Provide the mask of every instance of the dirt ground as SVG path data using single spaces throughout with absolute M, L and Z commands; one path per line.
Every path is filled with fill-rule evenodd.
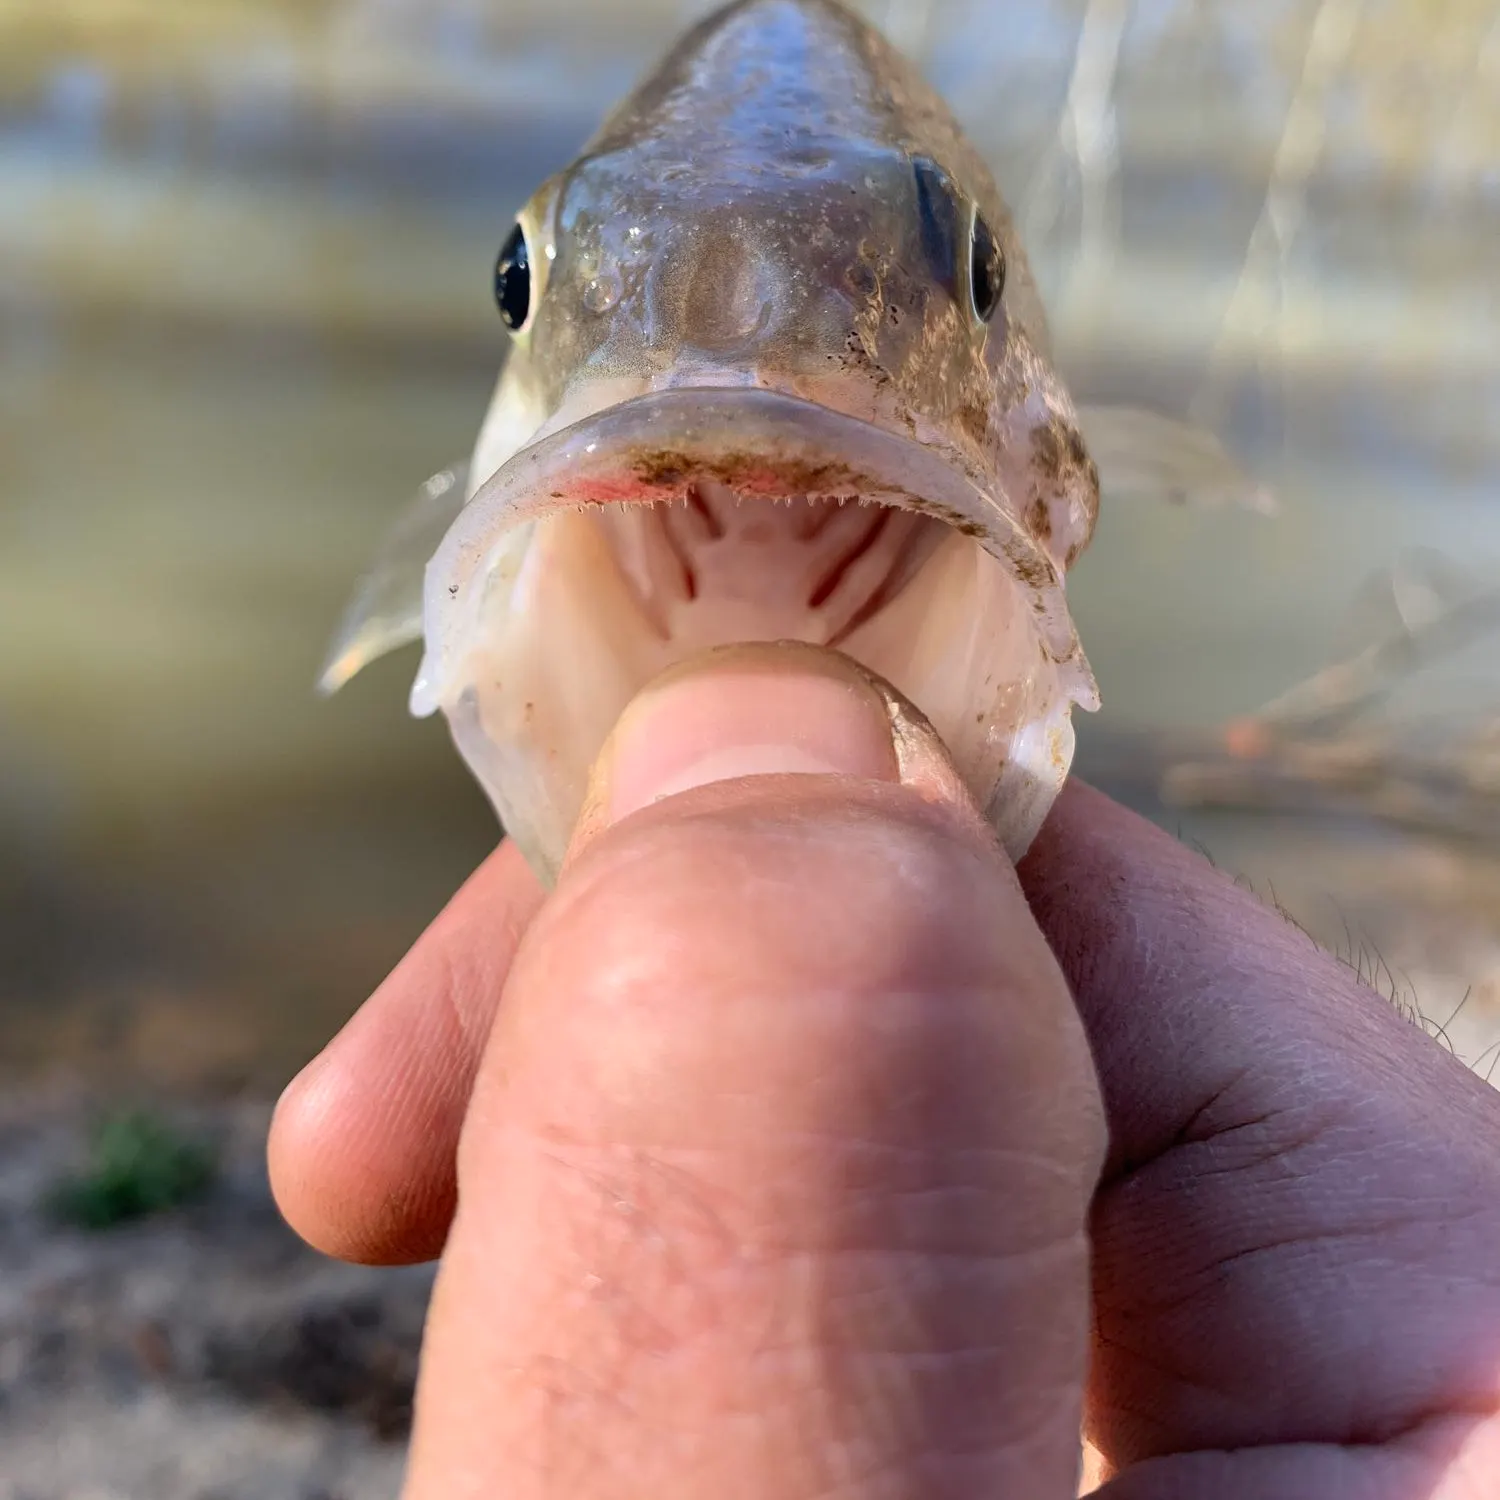
M 178 1112 L 182 1123 L 220 1142 L 222 1173 L 210 1196 L 188 1208 L 98 1234 L 58 1228 L 40 1206 L 51 1184 L 78 1167 L 91 1100 L 73 1090 L 14 1091 L 0 1103 L 0 1500 L 377 1500 L 398 1493 L 429 1271 L 372 1271 L 333 1264 L 303 1246 L 282 1222 L 270 1198 L 264 1163 L 266 1105 L 234 1104 Z

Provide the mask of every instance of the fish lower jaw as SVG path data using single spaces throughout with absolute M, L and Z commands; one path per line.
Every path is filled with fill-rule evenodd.
M 660 673 L 715 646 L 792 639 L 840 650 L 897 688 L 931 720 L 1014 856 L 1024 851 L 1067 773 L 1072 751 L 1071 698 L 1041 641 L 1023 592 L 1004 566 L 974 540 L 931 516 L 850 495 L 821 498 L 746 496 L 706 480 L 672 503 L 633 500 L 558 510 L 533 522 L 510 550 L 498 549 L 441 699 L 458 747 L 510 832 L 544 880 L 555 877 L 583 800 L 592 763 L 629 700 Z

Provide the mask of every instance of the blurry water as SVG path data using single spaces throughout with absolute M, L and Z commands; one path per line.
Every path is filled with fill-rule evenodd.
M 281 1066 L 317 1040 L 376 979 L 492 839 L 490 819 L 436 724 L 404 717 L 411 657 L 383 664 L 329 705 L 309 695 L 323 643 L 376 533 L 418 482 L 470 446 L 502 346 L 487 287 L 492 258 L 516 208 L 700 4 L 488 0 L 32 0 L 0 14 L 0 975 L 0 1051 L 29 1065 L 67 1051 L 192 1072 Z M 1081 727 L 1083 769 L 1106 778 L 1125 731 L 1209 724 L 1257 705 L 1315 667 L 1357 582 L 1416 542 L 1496 572 L 1500 561 L 1500 0 L 872 0 L 866 8 L 929 67 L 994 160 L 1040 263 L 1065 370 L 1082 397 L 1147 401 L 1209 420 L 1279 492 L 1281 519 L 1133 505 L 1109 511 L 1073 585 L 1076 612 L 1105 694 L 1105 713 Z M 1464 682 L 1469 701 L 1500 704 L 1494 653 L 1478 656 Z

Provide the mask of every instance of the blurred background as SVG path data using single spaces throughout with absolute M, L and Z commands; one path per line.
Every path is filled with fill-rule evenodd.
M 495 840 L 492 817 L 436 721 L 405 716 L 414 652 L 380 663 L 329 703 L 311 692 L 326 641 L 381 531 L 429 474 L 469 452 L 504 348 L 489 273 L 515 211 L 704 3 L 655 0 L 0 0 L 0 1080 L 0 1184 L 38 1181 L 73 1138 L 62 1111 L 38 1145 L 39 1098 L 246 1101 L 235 1148 L 254 1179 L 259 1106 L 359 1003 Z M 925 66 L 993 161 L 1042 274 L 1064 372 L 1082 400 L 1146 403 L 1209 425 L 1278 497 L 1277 516 L 1125 496 L 1110 506 L 1070 588 L 1106 708 L 1080 724 L 1079 768 L 1271 895 L 1484 1072 L 1500 1036 L 1500 393 L 1500 2 L 1483 0 L 871 0 L 862 7 Z M 118 1494 L 60 1437 L 25 1469 L 26 1496 Z M 274 1494 L 336 1495 L 362 1462 L 320 1439 Z M 204 1478 L 143 1478 L 140 1494 L 239 1495 L 217 1466 Z M 0 1391 L 35 1368 L 6 1350 L 0 1305 Z M 148 1420 L 138 1441 L 172 1448 Z

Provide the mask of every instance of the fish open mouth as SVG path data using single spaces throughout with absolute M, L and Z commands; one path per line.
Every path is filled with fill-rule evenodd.
M 661 671 L 712 647 L 739 642 L 797 640 L 841 650 L 895 686 L 928 716 L 1013 855 L 1024 852 L 1066 775 L 1072 754 L 1071 707 L 1097 705 L 1096 690 L 1070 618 L 1058 566 L 1026 532 L 1009 497 L 989 492 L 959 461 L 907 437 L 797 398 L 757 389 L 680 388 L 638 396 L 536 443 L 507 461 L 469 500 L 428 566 L 425 587 L 426 654 L 411 696 L 414 713 L 444 709 L 462 753 L 511 834 L 544 877 L 556 874 L 581 805 L 591 764 L 628 701 Z

